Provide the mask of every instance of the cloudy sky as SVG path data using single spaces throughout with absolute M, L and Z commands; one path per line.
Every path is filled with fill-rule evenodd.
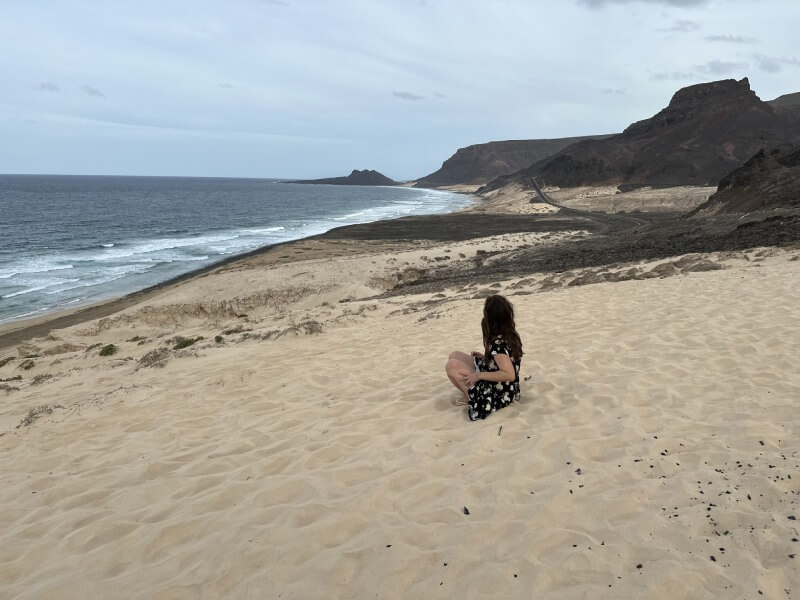
M 0 173 L 125 174 L 266 177 L 318 177 L 345 174 L 354 168 L 374 168 L 396 179 L 410 179 L 432 172 L 459 147 L 491 140 L 545 138 L 614 132 L 665 107 L 676 89 L 699 82 L 748 76 L 755 92 L 764 100 L 800 90 L 800 46 L 796 43 L 800 9 L 797 0 L 380 0 L 0 0 Z

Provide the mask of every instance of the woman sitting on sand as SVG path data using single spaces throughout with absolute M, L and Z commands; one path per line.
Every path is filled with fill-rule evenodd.
M 507 299 L 499 294 L 486 298 L 481 325 L 483 334 L 484 352 L 472 352 L 470 356 L 462 352 L 452 352 L 446 364 L 446 372 L 451 382 L 464 394 L 470 420 L 484 419 L 490 413 L 500 409 L 519 399 L 519 373 L 523 350 L 522 343 L 515 327 L 513 307 Z

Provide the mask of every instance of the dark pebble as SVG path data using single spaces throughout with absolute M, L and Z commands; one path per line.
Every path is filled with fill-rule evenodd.
M 712 562 L 716 562 L 716 560 L 715 556 L 712 555 L 711 554 L 710 559 Z
M 466 515 L 470 515 L 470 513 L 469 509 L 465 506 L 464 505 L 463 510 L 464 514 Z
M 636 568 L 639 569 L 640 569 L 644 566 L 640 563 L 638 564 L 637 564 Z

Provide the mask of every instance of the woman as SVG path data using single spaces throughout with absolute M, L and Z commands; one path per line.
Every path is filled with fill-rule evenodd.
M 464 401 L 469 406 L 468 413 L 470 420 L 484 419 L 492 412 L 500 409 L 519 399 L 519 372 L 523 352 L 522 343 L 515 327 L 513 308 L 510 302 L 502 295 L 492 295 L 485 300 L 482 323 L 484 351 L 468 354 L 461 352 L 452 352 L 446 364 L 446 372 L 450 380 L 465 396 Z

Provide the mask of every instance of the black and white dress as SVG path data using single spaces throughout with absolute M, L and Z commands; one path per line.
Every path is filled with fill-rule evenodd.
M 491 372 L 500 370 L 493 357 L 498 354 L 505 354 L 510 358 L 515 371 L 515 377 L 514 381 L 499 382 L 480 380 L 468 389 L 468 413 L 471 420 L 485 419 L 490 413 L 505 407 L 519 399 L 520 390 L 519 383 L 519 376 L 521 360 L 512 356 L 507 342 L 501 337 L 496 337 L 490 345 L 488 362 L 484 357 L 474 357 L 476 370 L 483 372 Z

